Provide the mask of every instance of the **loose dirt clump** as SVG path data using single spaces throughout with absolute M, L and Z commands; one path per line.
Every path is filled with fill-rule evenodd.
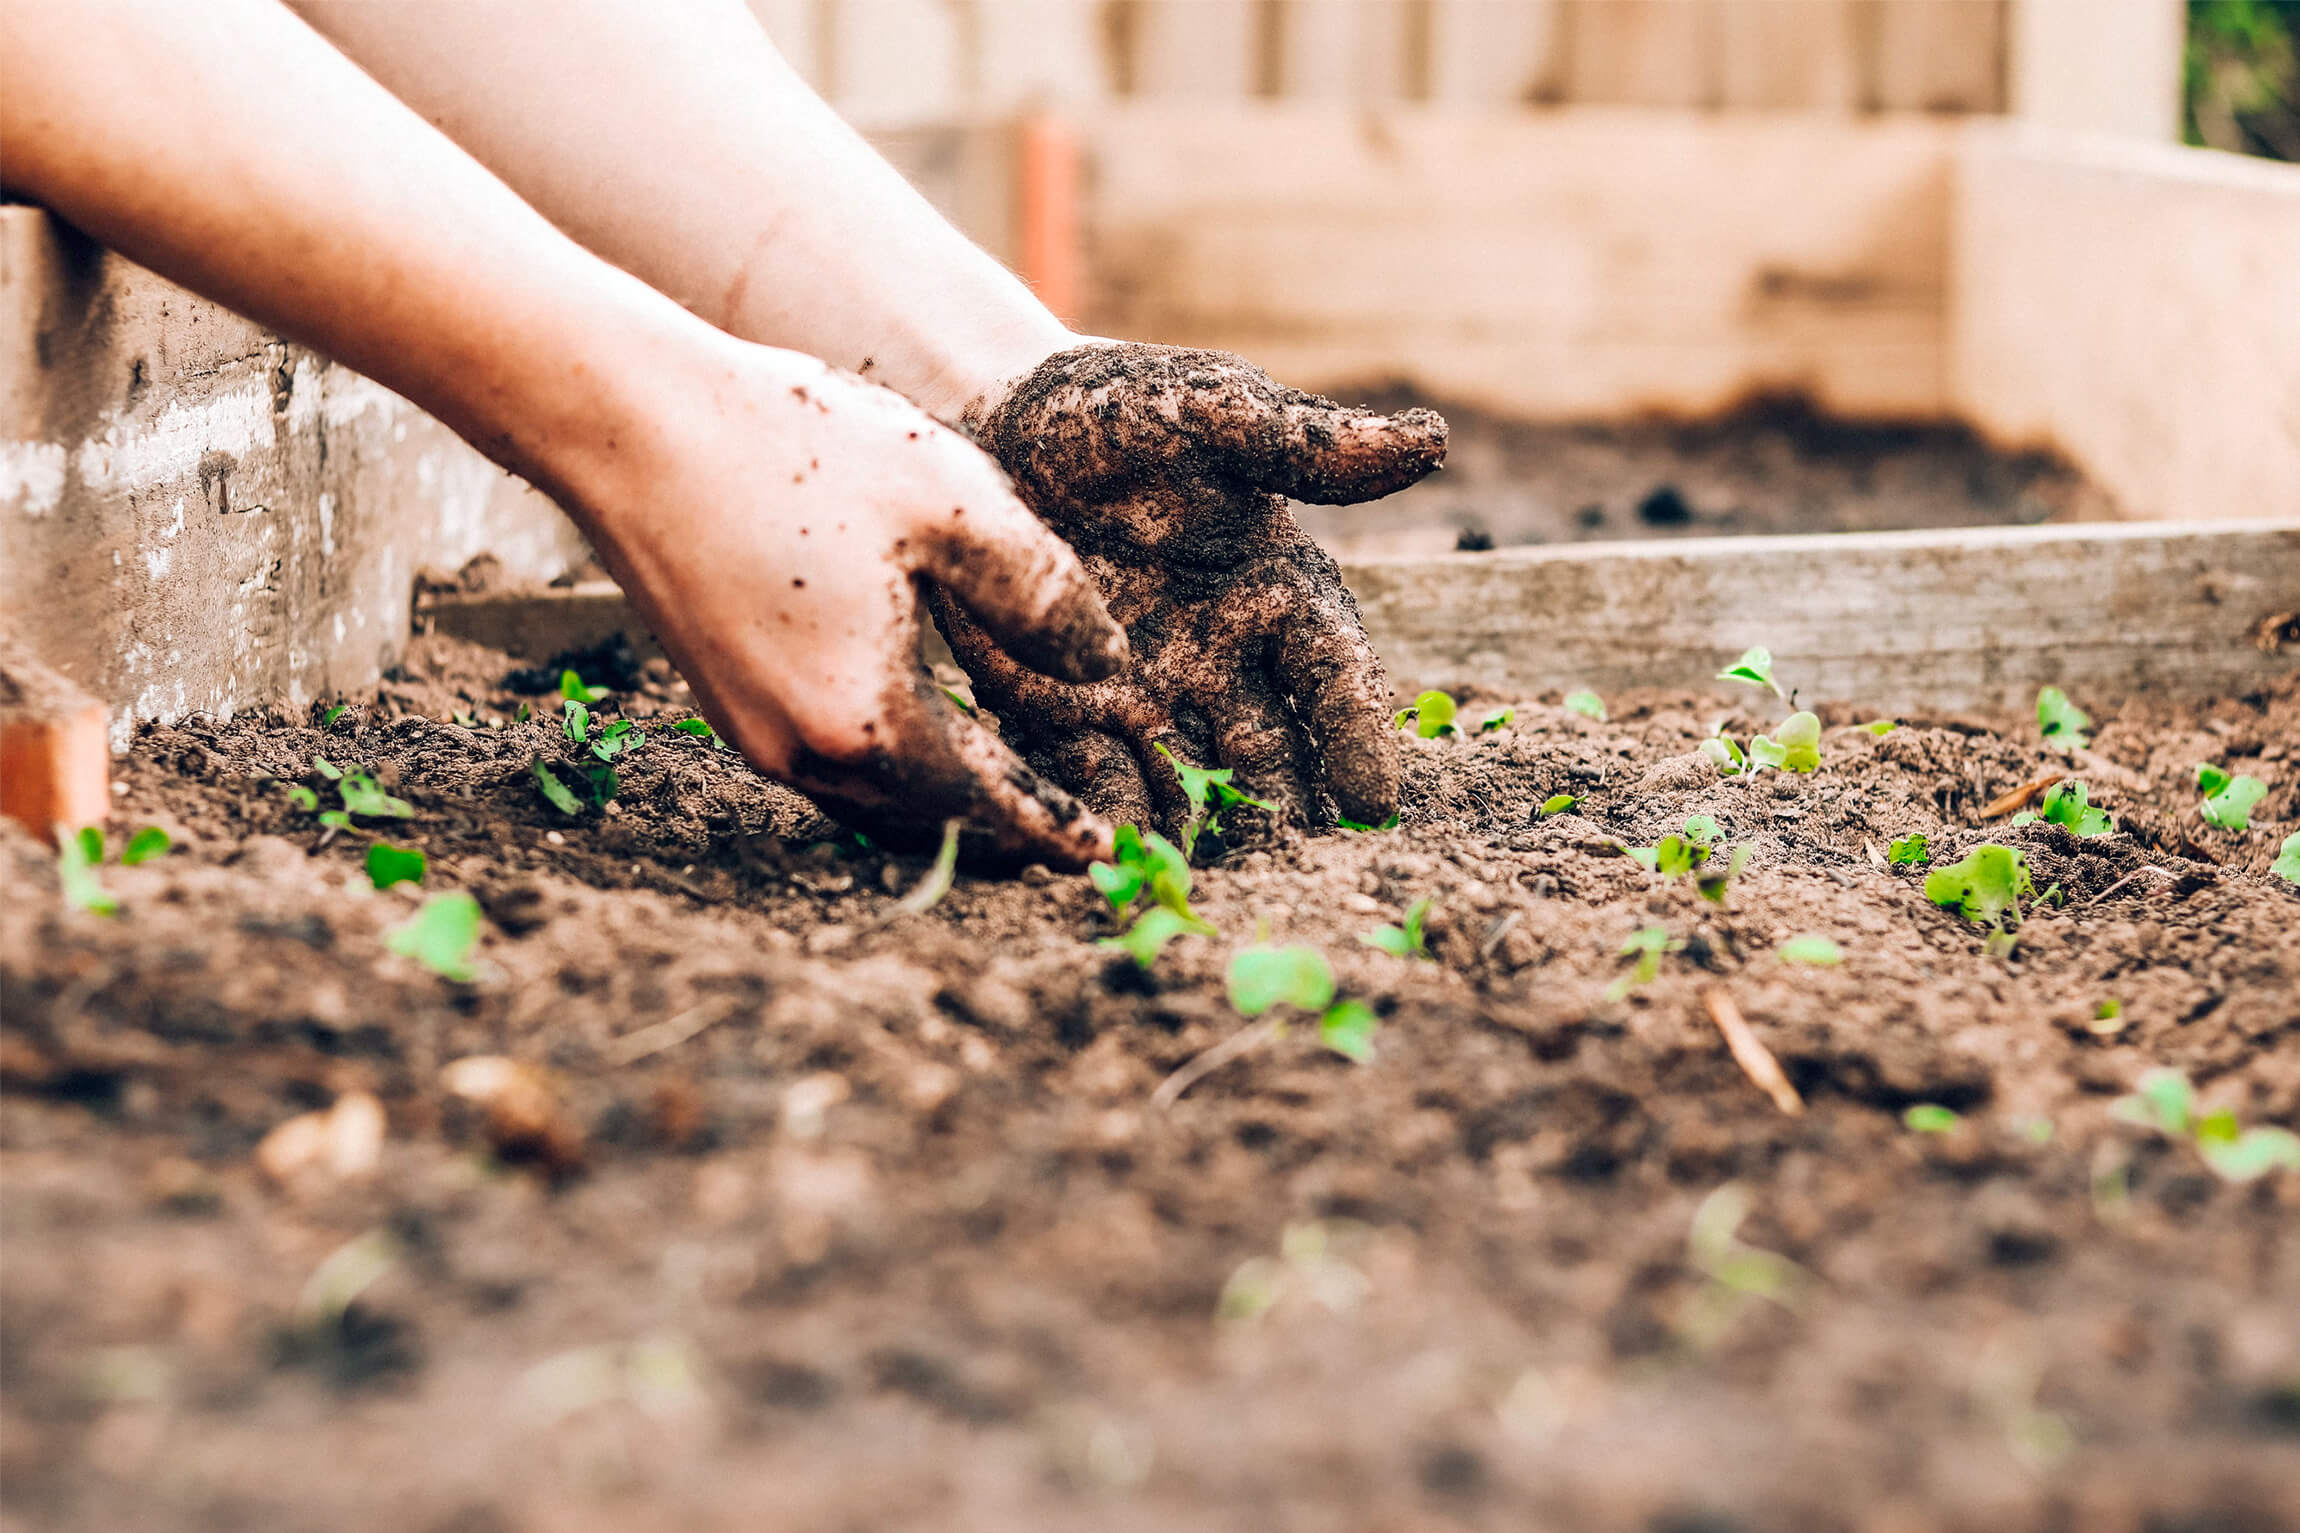
M 2300 1525 L 2300 1173 L 2224 1181 L 2193 1144 L 2119 1121 L 2111 1105 L 2152 1067 L 2175 1068 L 2248 1125 L 2300 1126 L 2300 894 L 2267 870 L 2300 815 L 2300 690 L 2106 716 L 2074 759 L 2045 752 L 2028 720 L 1912 719 L 1880 738 L 1828 709 L 1818 773 L 1721 779 L 1695 749 L 1721 719 L 1743 741 L 1782 711 L 1693 693 L 1609 698 L 1611 723 L 1527 699 L 1500 732 L 1405 744 L 1401 826 L 1232 847 L 1197 874 L 1196 906 L 1224 935 L 1180 938 L 1150 971 L 1094 943 L 1114 928 L 1085 878 L 966 876 L 926 915 L 894 913 L 926 865 L 861 846 L 704 739 L 672 732 L 684 698 L 660 669 L 597 708 L 643 724 L 607 811 L 564 816 L 538 796 L 531 766 L 567 749 L 555 705 L 520 723 L 506 658 L 436 641 L 332 725 L 259 716 L 144 730 L 124 762 L 114 834 L 158 822 L 179 842 L 166 858 L 100 870 L 119 915 L 67 909 L 48 852 L 7 830 L 1 934 L 1 1479 L 23 1527 L 532 1529 L 905 1528 L 2279 1529 Z M 1222 988 L 1228 955 L 1260 931 L 1317 947 L 1382 1020 L 1372 1064 L 1351 1065 L 1299 1025 L 1153 1109 L 1159 1082 L 1242 1027 Z M 2023 850 L 2042 891 L 2009 959 L 1871 851 L 1920 832 L 1943 862 L 1988 839 Z M 362 823 L 430 855 L 425 890 L 370 888 L 363 830 L 329 832 L 294 801 L 318 757 L 371 772 L 414 818 Z M 485 912 L 474 983 L 445 981 L 386 944 L 424 896 L 456 889 Z M 1720 905 L 1626 857 L 1699 814 L 1754 853 Z M 2107 838 L 1973 818 L 1992 797 L 2058 763 L 2121 822 Z M 1709 1016 L 1712 990 L 1731 998 L 1806 1104 L 1787 1116 L 1736 1067 Z M 2197 817 L 2199 759 L 2272 784 L 2241 834 Z M 1357 939 L 1427 898 L 1430 960 L 1391 957 Z M 1624 939 L 1650 926 L 1680 945 L 1623 996 Z M 1795 935 L 1832 938 L 1843 963 L 1799 968 L 1775 955 Z M 1942 1133 L 1904 1125 L 1917 1105 L 1953 1110 Z

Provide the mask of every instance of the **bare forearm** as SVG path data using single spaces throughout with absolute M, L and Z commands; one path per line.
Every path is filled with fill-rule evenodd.
M 272 0 L 214 0 L 202 5 L 13 1 L 0 9 L 0 129 L 8 183 L 134 259 L 318 348 L 412 398 L 509 466 L 552 487 L 601 449 L 600 424 L 612 418 L 623 347 L 646 344 L 694 322 L 645 286 L 582 251 Z
M 730 333 L 862 370 L 947 418 L 985 389 L 1024 371 L 1071 339 L 1020 283 L 952 227 L 797 78 L 738 0 L 689 0 L 664 8 L 617 0 L 496 0 L 450 5 L 374 4 L 353 0 L 296 0 L 306 18 L 574 237 Z

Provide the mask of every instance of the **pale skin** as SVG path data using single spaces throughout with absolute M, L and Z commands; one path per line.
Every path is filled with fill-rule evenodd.
M 1111 828 L 922 683 L 915 661 L 919 587 L 926 582 L 1046 685 L 1096 683 L 1124 672 L 1128 643 L 1072 549 L 1016 498 L 997 465 L 941 421 L 986 415 L 1020 378 L 1082 341 L 935 212 L 790 71 L 738 0 L 637 7 L 620 0 L 481 0 L 438 6 L 325 0 L 290 13 L 274 1 L 11 3 L 0 13 L 0 178 L 127 255 L 385 382 L 552 495 L 585 531 L 729 740 L 760 768 L 872 827 L 962 818 L 1005 857 L 1072 867 L 1109 851 Z

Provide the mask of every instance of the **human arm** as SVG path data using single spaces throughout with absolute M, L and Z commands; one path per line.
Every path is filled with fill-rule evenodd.
M 964 440 L 903 401 L 799 354 L 736 341 L 575 244 L 272 0 L 215 0 L 202 6 L 15 0 L 0 9 L 0 130 L 6 183 L 138 261 L 376 377 L 551 494 L 584 528 L 731 742 L 764 769 L 859 817 L 969 818 L 1010 854 L 1074 865 L 1106 849 L 1109 831 L 937 696 L 916 671 L 916 580 L 946 583 L 1034 663 L 1080 680 L 1110 674 L 1125 648 L 1072 554 L 1014 499 L 991 464 Z

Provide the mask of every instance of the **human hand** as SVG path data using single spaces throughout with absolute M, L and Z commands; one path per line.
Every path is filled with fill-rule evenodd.
M 937 595 L 934 615 L 983 703 L 1030 762 L 1111 819 L 1174 828 L 1188 810 L 1175 772 L 1154 753 L 1160 743 L 1192 764 L 1235 767 L 1240 788 L 1272 800 L 1293 823 L 1313 823 L 1322 792 L 1343 817 L 1374 825 L 1396 812 L 1400 765 L 1387 681 L 1333 560 L 1297 524 L 1286 497 L 1329 505 L 1374 499 L 1407 486 L 1443 462 L 1446 424 L 1426 409 L 1379 417 L 1278 385 L 1249 363 L 1228 353 L 1097 342 L 1055 354 L 966 426 L 1012 477 L 1023 499 L 1076 548 L 1129 637 L 1134 660 L 1122 673 L 1083 684 L 1031 674 L 1002 652 L 976 617 Z
M 1017 671 L 1091 684 L 1120 670 L 1127 646 L 1078 560 L 1012 493 L 995 465 L 971 443 L 892 393 L 799 355 L 728 341 L 709 366 L 663 387 L 634 441 L 607 445 L 614 468 L 581 484 L 564 485 L 598 551 L 691 686 L 715 728 L 759 769 L 804 791 L 845 822 L 899 842 L 931 837 L 946 817 L 967 821 L 1002 857 L 1074 868 L 1110 853 L 1110 829 L 948 701 L 919 665 L 918 587 L 926 583 Z

